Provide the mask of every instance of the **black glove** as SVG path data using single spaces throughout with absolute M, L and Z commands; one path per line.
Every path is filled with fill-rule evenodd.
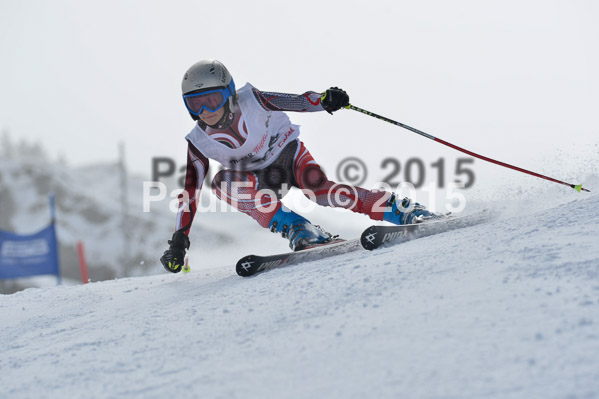
M 331 114 L 336 111 L 349 105 L 349 97 L 345 91 L 337 87 L 332 87 L 326 90 L 324 94 L 321 98 L 321 102 L 322 106 L 327 112 Z
M 174 233 L 171 240 L 167 241 L 170 245 L 169 249 L 165 251 L 160 260 L 166 270 L 173 273 L 177 273 L 181 271 L 184 263 L 185 254 L 190 245 L 189 239 L 182 230 L 179 230 Z

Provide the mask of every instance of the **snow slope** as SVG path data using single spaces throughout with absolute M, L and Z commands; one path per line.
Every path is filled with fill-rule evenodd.
M 276 270 L 246 280 L 235 275 L 233 264 L 223 267 L 195 267 L 190 274 L 166 274 L 106 281 L 80 286 L 31 289 L 0 298 L 0 398 L 122 397 L 131 398 L 197 397 L 208 398 L 599 398 L 599 196 L 553 188 L 506 202 L 482 204 L 504 210 L 501 218 L 490 223 L 426 238 L 372 252 L 365 251 Z M 596 176 L 586 186 L 599 187 Z

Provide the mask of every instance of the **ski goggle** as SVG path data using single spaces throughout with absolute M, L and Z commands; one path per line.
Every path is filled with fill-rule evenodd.
M 183 95 L 184 102 L 189 112 L 195 115 L 200 115 L 205 109 L 211 112 L 215 112 L 224 106 L 227 101 L 235 92 L 235 85 L 232 79 L 228 87 L 219 89 L 210 90 L 198 93 Z

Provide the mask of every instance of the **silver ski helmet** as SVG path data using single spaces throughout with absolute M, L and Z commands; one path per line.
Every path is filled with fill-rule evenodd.
M 203 60 L 192 65 L 186 72 L 182 81 L 182 91 L 184 102 L 191 116 L 194 120 L 198 120 L 199 114 L 205 109 L 214 112 L 226 105 L 225 116 L 233 111 L 236 100 L 236 96 L 234 80 L 225 66 L 220 62 L 216 60 Z

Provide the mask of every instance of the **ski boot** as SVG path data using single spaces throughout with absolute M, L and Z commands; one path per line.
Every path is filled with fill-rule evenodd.
M 406 197 L 398 203 L 397 196 L 393 193 L 389 198 L 386 205 L 386 209 L 382 220 L 398 225 L 413 224 L 420 223 L 434 219 L 439 219 L 444 217 L 444 215 L 431 212 L 427 210 L 425 206 L 415 203 L 412 204 L 410 199 Z
M 273 217 L 269 225 L 271 232 L 281 233 L 284 238 L 288 238 L 290 248 L 294 251 L 299 251 L 315 244 L 320 244 L 328 242 L 334 238 L 330 233 L 326 232 L 319 227 L 311 224 L 308 220 L 285 207 L 281 207 Z

